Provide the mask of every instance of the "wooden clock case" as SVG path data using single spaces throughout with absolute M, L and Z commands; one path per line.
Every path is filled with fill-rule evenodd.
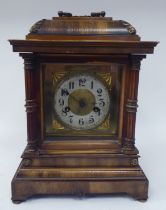
M 139 165 L 138 160 L 139 157 L 137 148 L 135 146 L 135 127 L 137 106 L 137 98 L 140 64 L 141 60 L 145 58 L 147 54 L 152 53 L 158 42 L 149 42 L 141 41 L 134 27 L 125 21 L 115 21 L 108 17 L 104 17 L 104 12 L 98 13 L 92 13 L 91 16 L 73 16 L 69 13 L 59 12 L 59 16 L 49 20 L 44 19 L 36 23 L 31 29 L 30 33 L 26 36 L 26 40 L 10 40 L 14 52 L 19 52 L 24 61 L 26 98 L 27 126 L 27 146 L 22 155 L 22 161 L 12 181 L 12 202 L 19 203 L 34 195 L 45 195 L 49 194 L 58 195 L 80 195 L 78 196 L 117 193 L 125 193 L 139 200 L 146 200 L 148 197 L 148 180 Z M 42 74 L 43 76 L 43 65 L 55 65 L 55 76 L 56 74 L 56 65 L 61 64 L 80 65 L 93 64 L 98 65 L 111 65 L 116 64 L 120 66 L 121 80 L 120 95 L 118 113 L 118 130 L 116 134 L 111 137 L 85 135 L 72 138 L 69 131 L 67 137 L 62 134 L 60 139 L 56 139 L 56 131 L 51 140 L 47 139 L 46 131 L 44 125 L 44 113 L 43 102 L 44 98 Z M 44 72 L 47 74 L 47 67 Z

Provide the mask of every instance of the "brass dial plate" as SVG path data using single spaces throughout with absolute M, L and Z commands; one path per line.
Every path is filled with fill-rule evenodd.
M 96 102 L 95 97 L 93 94 L 93 93 L 86 89 L 78 89 L 74 91 L 69 95 L 68 102 L 68 104 L 72 112 L 77 115 L 83 116 L 88 114 L 93 111 L 94 106 Z

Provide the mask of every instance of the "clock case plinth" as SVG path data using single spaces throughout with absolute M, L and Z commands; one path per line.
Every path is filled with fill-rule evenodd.
M 33 26 L 30 34 L 27 35 L 26 40 L 10 40 L 14 52 L 20 52 L 20 56 L 24 59 L 26 98 L 28 144 L 22 155 L 22 161 L 12 181 L 12 198 L 13 202 L 18 203 L 34 195 L 75 195 L 79 196 L 108 194 L 115 193 L 125 193 L 139 200 L 146 200 L 148 196 L 148 181 L 138 162 L 138 151 L 135 146 L 135 126 L 137 106 L 137 97 L 140 63 L 143 58 L 149 53 L 153 53 L 154 48 L 158 42 L 145 42 L 141 41 L 135 30 L 130 24 L 123 21 L 113 21 L 112 18 L 105 18 L 100 14 L 96 14 L 92 17 L 87 16 L 83 17 L 69 17 L 65 14 L 52 20 L 44 20 L 40 21 Z M 45 63 L 94 63 L 117 63 L 123 65 L 122 74 L 122 93 L 120 107 L 121 117 L 120 121 L 121 131 L 116 141 L 112 140 L 92 139 L 87 136 L 83 140 L 78 137 L 77 140 L 57 141 L 47 142 L 43 141 L 42 119 L 42 99 L 40 73 L 40 64 Z M 67 30 L 66 20 L 68 22 L 68 26 L 71 30 Z

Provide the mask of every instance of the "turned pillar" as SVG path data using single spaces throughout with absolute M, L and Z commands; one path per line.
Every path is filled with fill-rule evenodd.
M 37 138 L 37 114 L 36 116 L 37 105 L 35 93 L 35 63 L 33 54 L 25 54 L 21 56 L 24 58 L 24 63 L 25 81 L 25 89 L 26 97 L 25 101 L 26 101 L 25 105 L 27 114 L 27 137 L 28 147 L 28 151 L 34 151 L 36 150 Z
M 126 100 L 124 106 L 125 111 L 125 115 L 123 139 L 123 149 L 126 153 L 130 153 L 132 152 L 137 153 L 136 149 L 135 148 L 135 132 L 136 114 L 138 105 L 137 100 L 138 91 L 139 75 L 140 66 L 142 58 L 144 58 L 144 56 L 141 56 L 133 55 L 129 57 L 129 63 L 128 78 L 126 86 Z

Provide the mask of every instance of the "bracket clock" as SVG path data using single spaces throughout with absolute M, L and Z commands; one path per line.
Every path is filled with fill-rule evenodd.
M 146 200 L 148 196 L 148 181 L 138 162 L 138 151 L 135 145 L 135 127 L 137 106 L 137 97 L 140 63 L 146 56 L 146 54 L 152 53 L 157 42 L 141 41 L 134 27 L 127 22 L 120 20 L 114 20 L 110 17 L 105 17 L 105 12 L 93 13 L 89 16 L 74 16 L 70 13 L 58 12 L 59 17 L 54 17 L 50 20 L 43 19 L 33 25 L 25 40 L 10 40 L 14 52 L 19 52 L 24 61 L 26 99 L 27 125 L 27 145 L 22 155 L 22 161 L 12 181 L 12 202 L 19 203 L 34 195 L 80 195 L 78 196 L 118 193 L 125 193 L 139 200 Z

